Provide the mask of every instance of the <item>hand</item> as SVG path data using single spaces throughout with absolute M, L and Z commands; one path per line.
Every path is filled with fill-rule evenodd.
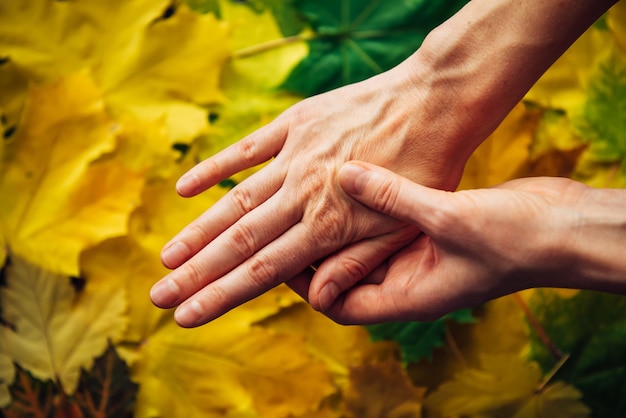
M 571 287 L 578 287 L 576 276 L 566 271 L 574 264 L 565 244 L 573 242 L 574 226 L 580 224 L 584 198 L 592 188 L 565 178 L 528 178 L 511 181 L 489 189 L 453 192 L 431 189 L 414 183 L 385 169 L 359 162 L 344 165 L 339 174 L 339 183 L 346 192 L 367 206 L 414 225 L 424 232 L 413 243 L 390 258 L 387 264 L 355 286 L 336 277 L 326 275 L 322 281 L 315 277 L 312 282 L 303 277 L 293 280 L 292 287 L 336 322 L 347 324 L 363 324 L 399 320 L 431 320 L 457 309 L 474 306 L 488 300 L 529 287 L 558 285 L 560 277 L 569 277 Z M 339 295 L 333 300 L 319 301 L 321 295 Z M 623 235 L 614 239 L 616 248 L 621 246 Z
M 175 270 L 154 286 L 151 296 L 156 305 L 165 308 L 179 305 L 175 318 L 181 326 L 197 326 L 216 318 L 232 308 L 290 279 L 333 253 L 333 258 L 320 263 L 333 265 L 324 270 L 353 283 L 368 274 L 393 253 L 411 241 L 419 233 L 415 228 L 356 204 L 344 194 L 336 184 L 336 174 L 344 162 L 356 158 L 386 166 L 416 181 L 436 187 L 450 189 L 456 188 L 470 150 L 457 145 L 472 132 L 482 135 L 465 117 L 467 113 L 456 97 L 442 87 L 436 91 L 429 86 L 419 67 L 404 64 L 369 80 L 302 101 L 265 127 L 196 166 L 180 179 L 177 189 L 182 196 L 194 196 L 235 173 L 275 158 L 265 167 L 244 181 L 176 236 L 163 250 L 162 262 Z

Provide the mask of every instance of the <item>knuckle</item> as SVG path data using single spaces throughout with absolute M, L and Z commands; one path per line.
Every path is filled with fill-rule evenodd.
M 256 252 L 256 239 L 252 229 L 246 225 L 240 223 L 235 226 L 231 236 L 232 244 L 232 249 L 235 253 L 244 258 L 248 258 L 249 257 Z
M 274 263 L 272 263 L 265 255 L 259 254 L 251 259 L 247 265 L 247 277 L 257 289 L 265 291 L 279 283 L 279 271 Z
M 327 251 L 333 251 L 346 243 L 347 239 L 347 217 L 339 210 L 335 209 L 327 202 L 319 206 L 311 215 L 311 223 L 314 229 L 313 237 L 319 246 Z
M 240 157 L 245 163 L 252 164 L 256 161 L 256 150 L 257 149 L 256 142 L 253 138 L 247 138 L 237 143 L 237 150 Z
M 231 190 L 231 201 L 238 215 L 242 216 L 249 212 L 253 209 L 253 200 L 250 191 L 240 185 Z
M 374 199 L 377 205 L 377 209 L 386 213 L 395 214 L 397 205 L 398 197 L 398 190 L 395 183 L 391 182 L 385 182 L 380 185 L 375 191 Z
M 194 292 L 200 289 L 205 285 L 204 280 L 204 272 L 200 266 L 193 262 L 189 262 L 184 264 L 182 268 L 182 273 L 184 278 L 185 287 Z
M 203 177 L 214 179 L 213 178 L 223 178 L 222 170 L 217 162 L 214 159 L 210 158 L 202 161 L 202 173 Z
M 210 240 L 207 232 L 202 224 L 198 222 L 192 222 L 188 227 L 190 231 L 188 236 L 195 237 L 194 241 L 198 243 L 196 246 L 191 243 L 187 242 L 186 243 L 192 250 L 208 243 Z
M 353 258 L 343 259 L 340 265 L 340 271 L 344 272 L 347 278 L 351 279 L 350 286 L 363 278 L 369 274 L 370 270 L 368 266 L 364 263 L 356 259 Z

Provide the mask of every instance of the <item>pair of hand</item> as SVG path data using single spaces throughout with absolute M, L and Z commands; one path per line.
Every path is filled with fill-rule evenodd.
M 559 202 L 571 203 L 585 186 L 570 184 L 561 192 L 562 180 L 538 180 L 514 182 L 493 189 L 447 195 L 399 182 L 396 174 L 418 184 L 443 190 L 455 190 L 469 155 L 491 133 L 537 79 L 574 40 L 612 5 L 616 0 L 568 0 L 567 4 L 535 0 L 518 4 L 507 0 L 474 0 L 429 34 L 418 51 L 397 67 L 368 80 L 304 100 L 261 129 L 195 167 L 181 178 L 177 186 L 179 194 L 190 197 L 245 169 L 270 160 L 269 164 L 241 183 L 165 246 L 162 255 L 163 264 L 175 270 L 155 285 L 150 294 L 155 305 L 165 308 L 178 306 L 175 317 L 180 326 L 198 326 L 286 281 L 315 307 L 341 323 L 376 322 L 394 319 L 428 319 L 533 284 L 521 279 L 545 260 L 550 268 L 563 257 L 554 252 L 552 235 L 543 233 L 545 226 L 560 231 L 566 223 L 555 221 L 556 212 L 572 213 Z M 382 213 L 357 202 L 342 190 L 349 178 L 370 180 L 342 166 L 353 159 L 389 168 L 393 186 L 379 189 L 373 200 L 367 200 L 369 191 L 357 195 Z M 408 217 L 412 205 L 429 205 L 432 197 L 438 205 L 421 207 Z M 308 266 L 317 265 L 315 273 Z
M 337 173 L 346 161 L 357 159 L 388 167 L 412 180 L 443 189 L 454 189 L 459 181 L 465 161 L 472 151 L 458 146 L 459 140 L 481 134 L 473 122 L 459 117 L 458 100 L 442 87 L 430 86 L 424 73 L 431 73 L 424 66 L 404 64 L 371 79 L 302 101 L 288 110 L 271 123 L 198 165 L 180 179 L 176 189 L 182 196 L 193 196 L 244 169 L 271 160 L 268 165 L 238 185 L 166 245 L 162 253 L 163 264 L 175 270 L 154 286 L 150 296 L 157 306 L 167 308 L 180 305 L 174 317 L 181 326 L 197 326 L 216 318 L 229 310 L 306 271 L 311 279 L 310 265 L 319 264 L 308 298 L 314 306 L 320 307 L 320 289 L 316 284 L 333 279 L 351 285 L 366 277 L 393 254 L 413 241 L 420 231 L 411 225 L 369 209 L 349 198 L 336 183 Z
M 397 252 L 370 268 L 356 269 L 352 275 L 333 274 L 338 256 L 332 255 L 319 266 L 314 276 L 309 268 L 289 279 L 288 284 L 315 307 L 337 322 L 347 324 L 375 323 L 393 320 L 428 320 L 437 318 L 453 310 L 478 304 L 487 300 L 526 288 L 550 284 L 551 274 L 562 270 L 570 262 L 560 250 L 578 216 L 579 205 L 589 188 L 580 183 L 561 178 L 533 178 L 514 180 L 490 189 L 450 192 L 422 186 L 383 168 L 361 162 L 351 162 L 342 167 L 337 176 L 337 184 L 343 192 L 380 214 L 381 219 L 408 232 L 403 248 L 386 247 Z M 281 282 L 280 277 L 275 281 L 258 283 L 230 272 L 208 285 L 201 279 L 190 291 L 191 299 L 187 304 L 196 302 L 211 308 L 209 321 L 233 307 Z M 224 280 L 238 281 L 239 288 L 224 288 L 224 294 L 211 288 Z M 178 322 L 184 326 L 194 326 L 207 321 L 206 315 L 198 322 L 188 322 L 177 316 Z M 357 204 L 352 203 L 354 210 L 369 210 Z M 159 305 L 159 295 L 153 292 L 153 299 Z

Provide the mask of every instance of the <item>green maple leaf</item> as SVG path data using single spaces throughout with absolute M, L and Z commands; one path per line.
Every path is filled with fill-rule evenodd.
M 461 323 L 471 323 L 475 321 L 470 309 L 464 309 L 451 313 L 438 320 L 429 322 L 393 322 L 368 326 L 367 328 L 373 341 L 396 341 L 400 346 L 404 363 L 409 364 L 425 358 L 430 358 L 434 350 L 444 344 L 445 338 L 445 331 L 446 321 L 451 320 Z
M 589 94 L 582 117 L 577 123 L 582 137 L 591 143 L 590 152 L 595 160 L 602 163 L 621 163 L 622 174 L 626 177 L 626 119 L 624 115 L 626 111 L 626 59 L 622 56 L 616 55 L 604 65 L 600 67 L 598 74 L 591 82 L 589 86 Z
M 426 0 L 368 0 L 294 0 L 293 4 L 308 21 L 314 32 L 313 39 L 309 40 L 310 54 L 293 71 L 284 83 L 283 88 L 309 96 L 336 88 L 343 85 L 363 80 L 397 65 L 417 49 L 430 31 L 460 9 L 467 0 L 454 0 L 443 2 L 437 2 Z
M 568 382 L 583 392 L 583 402 L 593 409 L 594 416 L 613 418 L 626 416 L 626 336 L 626 298 L 622 295 L 617 295 L 586 291 L 582 291 L 572 298 L 564 299 L 551 292 L 538 290 L 531 299 L 529 304 L 552 342 L 561 350 L 572 355 L 557 372 L 555 379 Z M 553 366 L 555 362 L 545 346 L 536 335 L 531 335 L 531 355 L 547 373 Z

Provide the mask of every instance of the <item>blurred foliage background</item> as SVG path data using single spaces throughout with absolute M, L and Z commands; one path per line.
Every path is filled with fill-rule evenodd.
M 265 124 L 302 98 L 369 77 L 396 65 L 418 47 L 427 33 L 461 7 L 465 1 L 282 0 L 70 0 L 0 1 L 0 347 L 0 417 L 551 417 L 624 417 L 626 411 L 626 299 L 617 295 L 547 289 L 522 292 L 428 323 L 398 323 L 364 327 L 341 327 L 315 312 L 283 286 L 196 330 L 179 329 L 170 312 L 154 308 L 147 297 L 151 285 L 166 273 L 158 260 L 161 245 L 251 172 L 243 173 L 191 200 L 176 196 L 174 181 L 192 165 Z M 597 187 L 626 187 L 626 4 L 621 1 L 583 35 L 545 75 L 469 160 L 460 188 L 486 187 L 517 177 L 535 175 L 567 176 Z

